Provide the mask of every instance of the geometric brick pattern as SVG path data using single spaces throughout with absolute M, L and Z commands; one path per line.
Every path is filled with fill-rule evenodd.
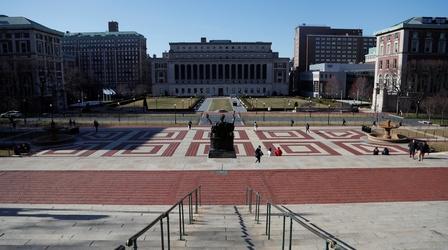
M 110 157 L 166 157 L 173 156 L 181 141 L 185 140 L 187 133 L 194 135 L 190 139 L 185 156 L 197 156 L 206 157 L 210 148 L 209 144 L 210 130 L 206 128 L 198 128 L 191 130 L 176 128 L 155 128 L 123 129 L 105 128 L 96 133 L 92 130 L 87 132 L 82 132 L 74 144 L 62 146 L 50 146 L 34 155 L 36 156 L 77 157 L 99 156 L 95 152 L 102 149 L 101 156 Z M 353 129 L 314 129 L 309 133 L 305 133 L 303 129 L 270 129 L 264 128 L 254 132 L 262 144 L 264 153 L 269 147 L 273 150 L 279 146 L 282 150 L 284 156 L 336 156 L 342 153 L 341 149 L 350 154 L 359 155 L 370 155 L 376 145 L 381 151 L 386 145 L 371 143 L 364 140 L 364 133 Z M 254 156 L 255 147 L 259 142 L 249 138 L 247 130 L 239 129 L 234 131 L 235 151 L 239 157 Z M 387 145 L 391 155 L 407 154 L 407 148 L 397 145 Z M 334 149 L 339 148 L 339 152 Z
M 335 156 L 340 154 L 328 146 L 321 142 L 315 141 L 283 141 L 275 142 L 265 141 L 263 143 L 266 148 L 271 148 L 273 152 L 277 147 L 281 148 L 283 152 L 282 156 Z
M 79 136 L 85 141 L 115 141 L 130 133 L 132 131 L 130 130 L 122 130 L 124 131 L 117 130 L 105 129 L 101 129 L 97 132 L 91 131 L 83 133 Z
M 165 157 L 172 156 L 175 151 L 180 143 L 178 142 L 146 142 L 142 143 L 138 142 L 127 141 L 120 144 L 113 149 L 106 152 L 101 156 L 114 157 L 158 157 L 162 156 Z
M 50 149 L 41 151 L 35 154 L 35 156 L 60 157 L 85 157 L 89 156 L 94 153 L 98 150 L 103 149 L 107 146 L 108 142 L 92 142 L 86 141 L 80 143 L 69 145 L 60 146 L 54 147 Z
M 198 129 L 195 134 L 193 138 L 193 140 L 209 140 L 210 138 L 210 130 L 204 130 Z M 234 140 L 249 140 L 249 138 L 245 130 L 234 130 Z
M 366 135 L 360 131 L 355 130 L 335 129 L 319 129 L 317 130 L 313 130 L 311 131 L 326 139 L 347 139 L 345 140 L 352 139 L 359 139 L 364 136 Z
M 314 138 L 313 137 L 306 133 L 300 130 L 259 130 L 255 132 L 259 139 L 262 140 L 311 140 Z
M 373 153 L 374 148 L 377 147 L 380 151 L 380 155 L 382 150 L 386 147 L 389 149 L 389 153 L 392 155 L 404 155 L 408 154 L 408 149 L 403 147 L 399 145 L 386 145 L 382 144 L 368 143 L 361 141 L 333 141 L 333 143 L 344 149 L 349 152 L 355 155 L 372 155 Z
M 180 140 L 184 139 L 188 131 L 184 130 L 177 131 L 173 130 L 174 131 L 166 130 L 157 130 L 151 129 L 153 130 L 144 131 L 140 131 L 131 137 L 129 140 L 137 141 L 160 140 Z
M 199 141 L 201 142 L 192 142 L 189 147 L 185 155 L 186 156 L 208 156 L 208 155 L 210 148 L 210 143 L 208 142 L 203 142 Z M 254 152 L 255 150 L 251 142 L 246 142 L 236 141 L 235 140 L 234 145 L 235 152 L 238 157 L 251 156 L 255 156 Z

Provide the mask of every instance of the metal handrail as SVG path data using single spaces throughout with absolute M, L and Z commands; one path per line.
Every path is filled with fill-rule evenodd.
M 297 222 L 300 225 L 315 235 L 322 239 L 326 241 L 326 249 L 332 249 L 355 250 L 355 249 L 343 241 L 337 238 L 314 224 L 310 222 L 305 218 L 295 213 L 286 207 L 282 205 L 280 206 L 276 204 L 269 198 L 265 198 L 266 204 L 266 235 L 270 241 L 271 213 L 271 206 L 275 207 L 279 211 L 280 211 L 283 217 L 282 240 L 282 250 L 285 248 L 285 234 L 286 218 L 289 217 L 290 219 L 289 238 L 289 249 L 293 248 L 292 247 L 292 231 L 293 221 Z M 249 187 L 246 187 L 246 203 L 249 207 L 249 212 L 252 213 L 252 197 L 255 192 L 255 220 L 259 225 L 260 208 L 262 197 L 260 193 Z
M 180 199 L 173 205 L 167 210 L 161 214 L 144 228 L 132 236 L 127 240 L 125 245 L 129 247 L 133 247 L 134 250 L 138 249 L 137 240 L 141 236 L 154 226 L 160 222 L 161 232 L 160 238 L 161 240 L 161 249 L 165 249 L 164 230 L 163 219 L 166 218 L 167 242 L 167 249 L 169 250 L 171 246 L 170 241 L 170 235 L 169 214 L 178 206 L 179 220 L 179 238 L 181 241 L 183 236 L 186 236 L 185 231 L 184 206 L 184 200 L 188 198 L 188 208 L 189 224 L 193 224 L 194 219 L 193 217 L 193 213 L 198 214 L 198 208 L 201 204 L 201 185 L 200 185 Z M 124 245 L 121 245 L 115 249 L 124 249 Z M 193 193 L 194 197 L 194 205 L 193 202 Z

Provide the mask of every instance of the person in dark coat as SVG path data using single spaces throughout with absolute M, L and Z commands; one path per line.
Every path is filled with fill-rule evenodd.
M 97 120 L 94 120 L 93 124 L 94 122 L 94 126 L 97 133 L 98 131 L 99 124 Z
M 386 147 L 385 147 L 382 152 L 382 155 L 389 155 L 389 149 Z
M 379 150 L 378 147 L 375 147 L 373 151 L 373 155 L 378 155 L 379 154 Z
M 261 146 L 259 145 L 255 151 L 255 155 L 256 159 L 255 163 L 261 163 L 261 158 L 263 154 L 262 149 L 261 151 Z
M 408 144 L 409 152 L 409 158 L 415 159 L 415 155 L 417 144 L 415 140 L 413 140 Z
M 423 161 L 424 159 L 425 154 L 429 154 L 430 150 L 429 146 L 425 141 L 422 145 L 421 143 L 421 147 L 419 153 L 420 151 L 419 156 L 419 161 Z

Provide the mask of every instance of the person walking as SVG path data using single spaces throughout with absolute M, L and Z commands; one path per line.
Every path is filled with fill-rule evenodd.
M 93 122 L 96 132 L 98 132 L 98 130 L 99 124 L 97 120 L 93 120 L 95 121 Z
M 415 140 L 413 140 L 408 144 L 409 152 L 409 158 L 415 159 L 415 155 L 417 144 Z
M 309 123 L 306 123 L 306 133 L 309 133 L 310 132 L 309 128 L 310 130 L 310 126 Z
M 293 127 L 294 125 L 294 120 L 291 120 L 290 126 Z
M 254 121 L 254 131 L 257 131 L 258 125 L 256 121 Z
M 192 121 L 190 120 L 188 123 L 188 129 L 191 130 L 192 125 Z
M 262 149 L 261 151 L 261 146 L 259 145 L 255 151 L 255 155 L 256 159 L 255 163 L 261 163 L 261 158 L 263 154 Z
M 270 157 L 272 154 L 272 148 L 269 148 L 267 152 L 268 157 Z
M 345 126 L 346 125 L 346 121 L 344 117 L 342 123 L 342 126 Z
M 416 148 L 418 157 L 418 161 L 421 161 L 423 156 L 423 152 L 424 144 L 421 142 L 418 143 Z
M 421 154 L 420 152 L 421 156 L 421 161 L 425 160 L 424 159 L 425 154 L 429 154 L 430 153 L 430 149 L 428 144 L 425 141 L 422 146 L 422 149 L 420 150 Z

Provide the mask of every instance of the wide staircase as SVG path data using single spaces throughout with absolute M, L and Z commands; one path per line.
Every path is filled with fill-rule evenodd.
M 254 190 L 248 187 L 246 191 L 245 205 L 201 205 L 201 187 L 199 186 L 185 196 L 141 230 L 115 248 L 119 250 L 132 249 L 230 249 L 234 250 L 243 249 L 344 249 L 350 250 L 354 248 L 291 210 L 286 206 L 278 205 Z

